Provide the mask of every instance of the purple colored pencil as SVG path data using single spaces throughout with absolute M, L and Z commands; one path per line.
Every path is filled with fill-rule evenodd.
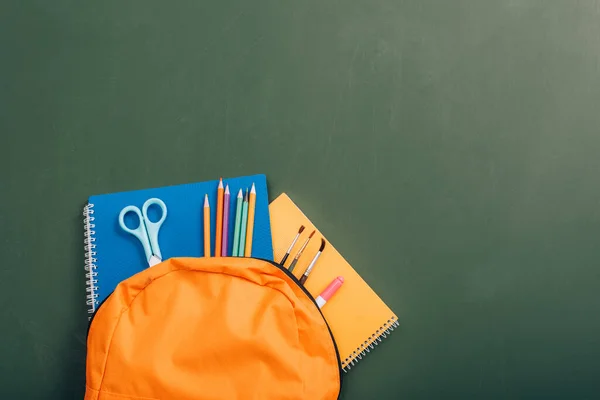
M 229 226 L 230 197 L 229 185 L 227 185 L 224 193 L 223 202 L 223 220 L 222 237 L 222 241 L 221 256 L 225 257 L 228 256 L 228 240 L 229 236 L 228 232 Z

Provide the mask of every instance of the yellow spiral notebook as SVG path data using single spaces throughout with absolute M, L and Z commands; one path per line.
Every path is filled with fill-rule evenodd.
M 346 372 L 366 355 L 398 326 L 398 318 L 334 247 L 327 241 L 326 247 L 305 284 L 306 289 L 316 298 L 327 285 L 338 276 L 343 276 L 344 284 L 339 290 L 323 307 L 322 311 L 336 340 L 342 363 L 342 368 Z M 316 229 L 312 223 L 292 201 L 286 194 L 282 194 L 269 205 L 275 261 L 280 261 L 297 233 L 300 226 L 304 225 L 306 229 L 294 247 L 286 264 L 287 267 L 292 259 L 312 230 Z M 322 236 L 318 230 L 299 260 L 293 272 L 298 278 L 303 274 L 314 255 L 318 252 Z

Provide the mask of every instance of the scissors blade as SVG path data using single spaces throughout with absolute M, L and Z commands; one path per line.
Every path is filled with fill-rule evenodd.
M 162 262 L 162 260 L 158 257 L 156 255 L 152 255 L 148 261 L 150 267 L 151 267 L 158 264 Z

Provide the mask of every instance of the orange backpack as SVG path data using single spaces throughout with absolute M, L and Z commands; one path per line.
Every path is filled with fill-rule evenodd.
M 161 399 L 165 400 L 242 399 L 290 399 L 331 400 L 339 397 L 342 380 L 341 365 L 334 338 L 314 299 L 287 269 L 268 261 L 249 258 L 173 258 L 145 270 L 122 282 L 98 309 L 92 320 L 88 334 L 87 375 L 85 400 Z

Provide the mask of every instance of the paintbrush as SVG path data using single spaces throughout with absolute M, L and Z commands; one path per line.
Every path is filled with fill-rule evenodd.
M 319 250 L 300 279 L 300 282 L 303 286 L 304 284 L 308 278 L 312 270 L 322 253 L 326 245 L 325 239 L 321 239 L 321 246 Z
M 313 231 L 306 240 L 294 258 L 292 262 L 288 268 L 289 271 L 292 272 L 296 265 L 303 252 L 307 246 L 309 242 L 315 233 L 314 229 Z
M 297 234 L 292 242 L 284 256 L 280 262 L 281 265 L 285 265 L 284 264 L 289 256 L 294 246 L 299 238 L 301 234 L 304 230 L 305 228 L 303 224 L 299 229 Z

